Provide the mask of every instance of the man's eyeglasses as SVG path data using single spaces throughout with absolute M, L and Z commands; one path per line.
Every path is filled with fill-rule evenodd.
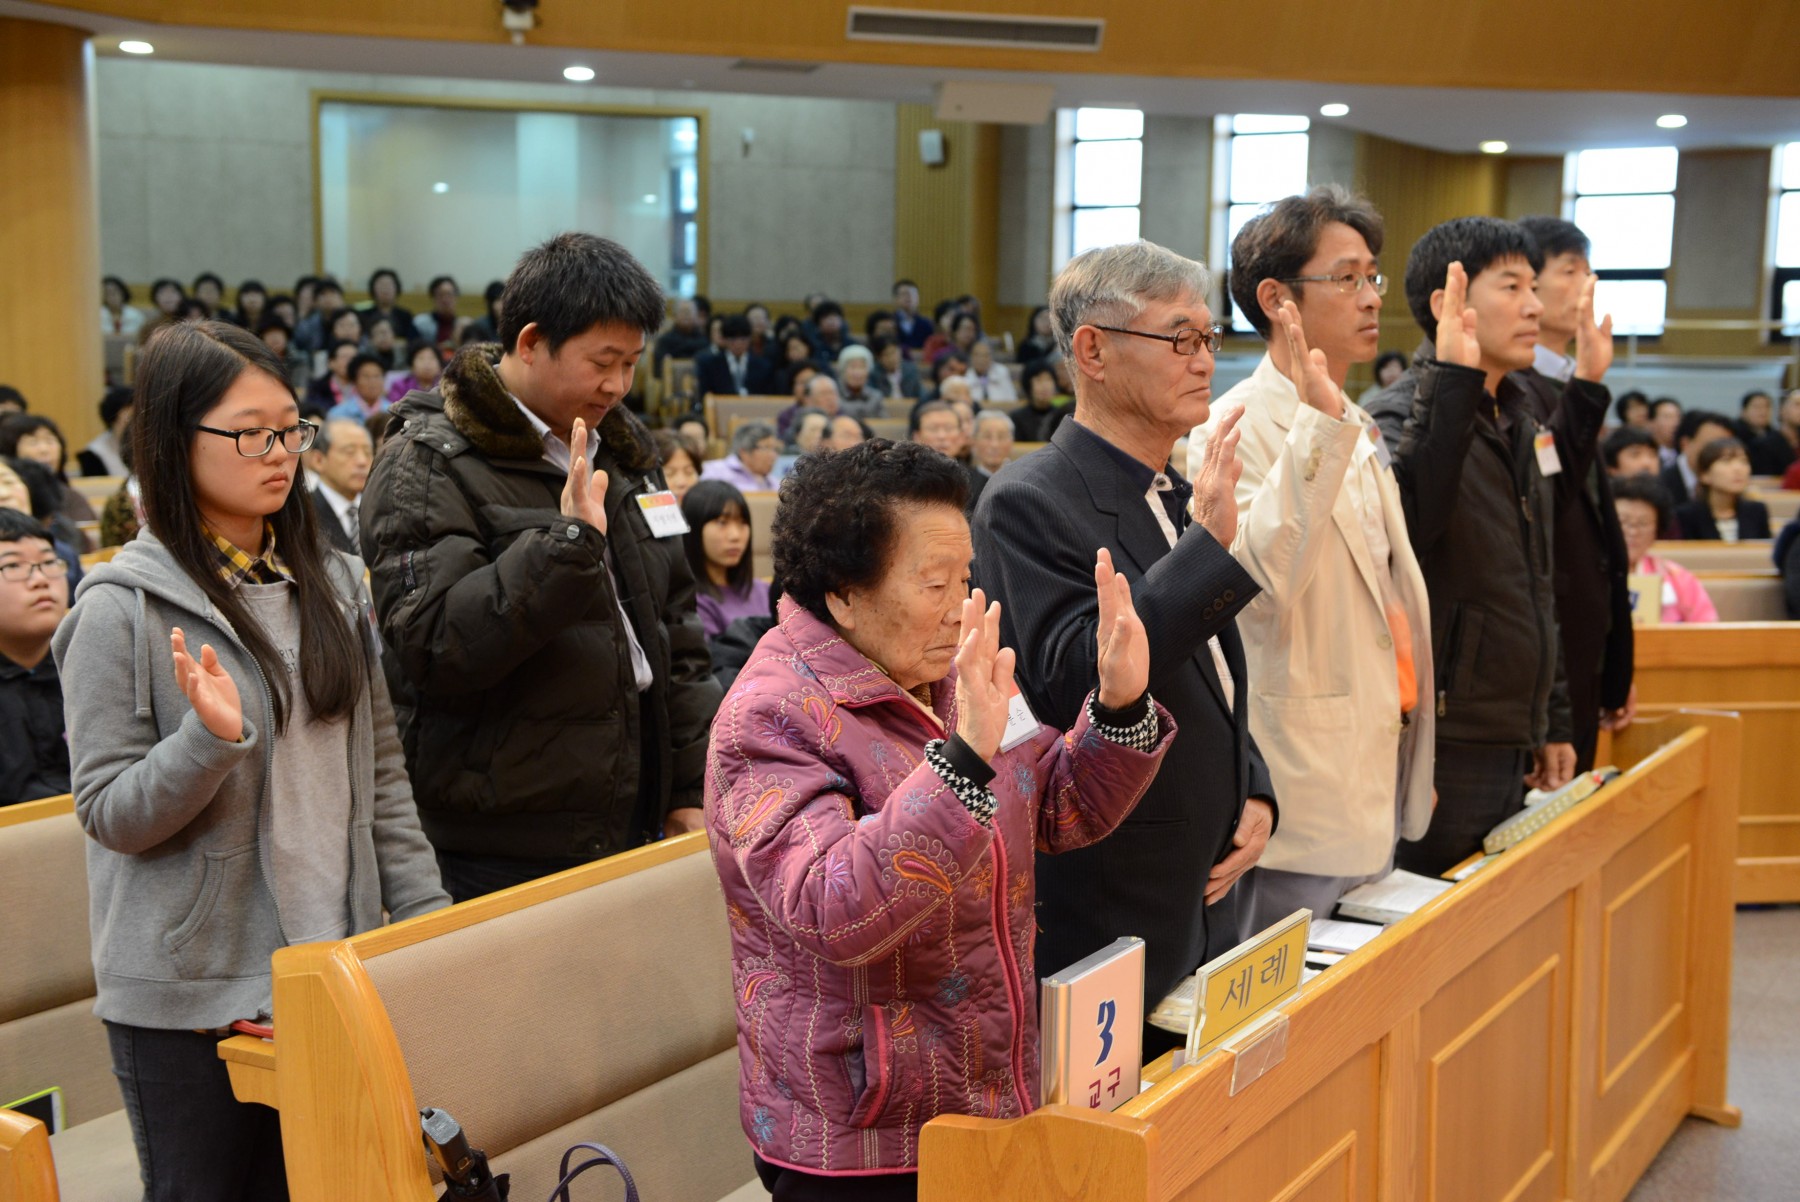
M 218 436 L 234 438 L 240 456 L 253 458 L 266 456 L 273 448 L 276 438 L 280 438 L 285 450 L 295 455 L 310 449 L 319 428 L 309 421 L 300 421 L 294 425 L 280 429 L 263 427 L 229 430 L 200 426 L 196 427 L 201 431 Z
M 1203 345 L 1214 355 L 1222 349 L 1223 331 L 1220 326 L 1214 325 L 1206 328 L 1188 327 L 1173 334 L 1163 334 L 1118 327 L 1095 325 L 1096 329 L 1165 341 L 1170 343 L 1175 354 L 1189 356 L 1197 354 Z
M 34 571 L 39 572 L 49 581 L 66 577 L 70 569 L 68 563 L 59 557 L 36 562 L 15 561 L 0 565 L 0 579 L 10 583 L 27 582 Z
M 1360 292 L 1365 283 L 1374 290 L 1377 296 L 1385 296 L 1388 289 L 1388 278 L 1379 272 L 1366 275 L 1354 272 L 1337 275 L 1318 275 L 1281 279 L 1280 283 L 1293 284 L 1310 282 L 1333 283 L 1341 294 L 1352 295 Z

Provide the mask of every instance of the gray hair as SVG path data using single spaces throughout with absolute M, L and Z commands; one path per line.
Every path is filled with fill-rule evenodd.
M 1138 241 L 1090 250 L 1069 261 L 1052 284 L 1048 299 L 1054 336 L 1064 355 L 1072 356 L 1072 334 L 1083 324 L 1127 325 L 1141 312 L 1146 302 L 1172 300 L 1189 294 L 1204 301 L 1211 289 L 1210 276 L 1206 266 L 1149 241 Z
M 731 440 L 732 452 L 740 454 L 745 451 L 754 450 L 759 443 L 766 439 L 777 438 L 777 432 L 773 426 L 765 422 L 756 421 L 744 423 L 738 427 Z
M 850 344 L 843 347 L 837 356 L 836 365 L 840 370 L 851 360 L 860 359 L 872 369 L 874 364 L 874 356 L 869 348 L 860 344 Z
M 978 430 L 984 422 L 992 422 L 1003 424 L 1010 432 L 1015 428 L 1011 416 L 1005 411 L 989 409 L 978 412 L 974 419 L 974 426 Z
M 363 422 L 349 417 L 328 418 L 319 424 L 311 449 L 322 454 L 329 452 L 332 446 L 331 429 L 334 425 L 345 425 L 353 427 L 365 436 L 369 438 L 367 429 Z M 373 446 L 373 440 L 371 436 L 369 440 Z
M 816 386 L 822 381 L 831 385 L 833 391 L 839 395 L 841 400 L 842 391 L 836 379 L 822 370 L 807 380 L 802 393 L 802 398 L 809 401 L 815 394 Z

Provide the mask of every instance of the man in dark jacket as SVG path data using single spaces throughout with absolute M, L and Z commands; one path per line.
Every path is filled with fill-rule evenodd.
M 1628 723 L 1635 708 L 1632 686 L 1634 645 L 1628 579 L 1629 561 L 1607 477 L 1593 454 L 1605 412 L 1578 405 L 1566 423 L 1557 420 L 1565 389 L 1577 366 L 1570 352 L 1576 339 L 1579 302 L 1591 274 L 1588 237 L 1570 221 L 1549 217 L 1527 217 L 1519 223 L 1536 241 L 1545 263 L 1538 279 L 1538 297 L 1544 307 L 1534 365 L 1517 374 L 1533 418 L 1553 431 L 1563 470 L 1552 477 L 1556 499 L 1553 543 L 1557 612 L 1570 704 L 1577 773 L 1593 769 L 1598 730 Z
M 724 347 L 706 350 L 695 357 L 695 365 L 699 395 L 768 395 L 774 387 L 774 370 L 767 360 L 751 351 L 752 330 L 748 318 L 735 314 L 723 319 L 720 326 Z
M 659 286 L 623 247 L 592 235 L 563 234 L 526 253 L 508 281 L 501 305 L 501 347 L 466 347 L 445 371 L 438 392 L 411 392 L 394 408 L 391 432 L 362 501 L 362 527 L 409 769 L 424 829 L 438 851 L 446 889 L 458 901 L 701 825 L 701 779 L 709 724 L 720 696 L 694 606 L 694 585 L 678 533 L 650 524 L 661 505 L 640 504 L 664 487 L 648 432 L 620 405 L 663 307 Z
M 1518 225 L 1492 218 L 1473 217 L 1444 222 L 1423 236 L 1409 254 L 1406 277 L 1408 304 L 1426 336 L 1407 373 L 1364 405 L 1382 427 L 1395 467 L 1410 535 L 1430 593 L 1437 711 L 1436 812 L 1424 839 L 1400 844 L 1398 863 L 1409 870 L 1434 876 L 1479 850 L 1484 833 L 1521 808 L 1524 786 L 1553 789 L 1569 781 L 1574 769 L 1571 721 L 1555 613 L 1552 531 L 1555 515 L 1552 477 L 1564 469 L 1556 448 L 1555 426 L 1573 443 L 1577 421 L 1591 444 L 1610 397 L 1597 382 L 1611 362 L 1610 317 L 1598 327 L 1592 317 L 1592 280 L 1584 287 L 1576 329 L 1576 368 L 1548 429 L 1534 419 L 1523 387 L 1509 375 L 1533 364 L 1542 308 L 1533 288 L 1542 259 L 1535 242 Z
M 57 626 L 69 608 L 68 564 L 57 555 L 49 532 L 35 518 L 11 508 L 0 508 L 0 807 L 70 792 L 70 766 L 60 680 L 49 647 Z

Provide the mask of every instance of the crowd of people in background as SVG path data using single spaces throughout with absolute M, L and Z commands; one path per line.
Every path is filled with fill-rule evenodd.
M 1032 1109 L 1033 1025 L 967 1006 L 971 971 L 990 984 L 1077 959 L 1127 930 L 1148 939 L 1148 997 L 1299 904 L 1324 914 L 1345 890 L 1400 866 L 1441 874 L 1523 802 L 1592 766 L 1597 732 L 1630 723 L 1633 612 L 1676 623 L 1717 620 L 1704 588 L 1657 540 L 1744 542 L 1774 535 L 1754 474 L 1800 489 L 1800 393 L 1750 392 L 1734 416 L 1609 389 L 1611 319 L 1595 312 L 1587 235 L 1561 219 L 1456 218 L 1429 231 L 1407 254 L 1403 298 L 1425 339 L 1411 358 L 1379 349 L 1384 223 L 1366 200 L 1330 186 L 1272 204 L 1236 235 L 1228 293 L 1266 346 L 1251 377 L 1214 399 L 1209 380 L 1223 342 L 1205 266 L 1145 242 L 1076 257 L 1019 330 L 994 332 L 973 295 L 942 299 L 928 315 L 908 278 L 854 330 L 841 303 L 816 294 L 797 315 L 674 299 L 616 242 L 568 233 L 532 249 L 471 319 L 453 277 L 431 279 L 427 312 L 410 313 L 396 272 L 375 270 L 358 305 L 328 276 L 273 294 L 260 281 L 156 280 L 145 311 L 118 277 L 101 282 L 106 334 L 140 343 L 136 383 L 99 399 L 100 434 L 78 450 L 14 388 L 0 395 L 0 804 L 73 790 L 96 851 L 91 886 L 134 912 L 94 934 L 100 997 L 142 1160 L 171 1173 L 280 1175 L 278 1133 L 229 1097 L 206 1032 L 267 1013 L 267 953 L 284 942 L 342 936 L 686 831 L 707 830 L 734 918 L 733 949 L 858 1039 L 881 1040 L 897 1005 L 960 1036 L 943 1110 L 1018 1116 Z M 819 1147 L 791 1136 L 823 1117 L 863 1196 L 902 1196 L 924 1115 L 857 1086 L 807 1094 L 745 1076 L 744 1119 L 765 1184 L 819 1175 Z M 273 896 L 241 873 L 187 963 L 166 963 L 198 860 L 267 841 Z M 781 397 L 778 412 L 718 430 L 701 403 L 642 419 L 631 412 L 641 362 L 651 376 L 691 360 L 697 396 Z M 968 932 L 917 925 L 938 893 L 980 889 L 982 921 Z M 908 933 L 913 953 L 878 990 L 846 965 Z M 743 1039 L 803 1065 L 817 1052 L 754 1018 L 742 1003 Z M 758 575 L 755 517 L 773 493 L 773 579 Z M 1773 550 L 1800 602 L 1800 518 Z M 1372 362 L 1375 385 L 1351 401 L 1349 372 Z M 97 514 L 75 477 L 109 479 Z M 179 1095 L 205 1125 L 163 1123 Z M 870 422 L 905 421 L 905 439 L 875 439 Z M 179 843 L 174 870 L 150 853 Z

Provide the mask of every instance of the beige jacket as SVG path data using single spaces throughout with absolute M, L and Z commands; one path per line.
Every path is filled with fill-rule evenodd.
M 1238 453 L 1244 468 L 1237 489 L 1240 519 L 1231 552 L 1264 589 L 1238 618 L 1248 661 L 1251 730 L 1271 771 L 1283 819 L 1260 862 L 1273 870 L 1336 876 L 1366 875 L 1383 870 L 1398 837 L 1418 838 L 1431 818 L 1434 719 L 1431 626 L 1425 584 L 1410 543 L 1393 470 L 1383 465 L 1378 430 L 1369 416 L 1346 398 L 1345 418 L 1339 422 L 1300 402 L 1297 391 L 1266 354 L 1252 375 L 1214 402 L 1212 420 L 1192 432 L 1189 453 L 1190 477 L 1198 470 L 1213 423 L 1231 408 L 1243 406 Z M 1389 548 L 1393 592 L 1410 625 L 1419 704 L 1402 723 L 1395 655 L 1359 498 L 1375 498 Z

